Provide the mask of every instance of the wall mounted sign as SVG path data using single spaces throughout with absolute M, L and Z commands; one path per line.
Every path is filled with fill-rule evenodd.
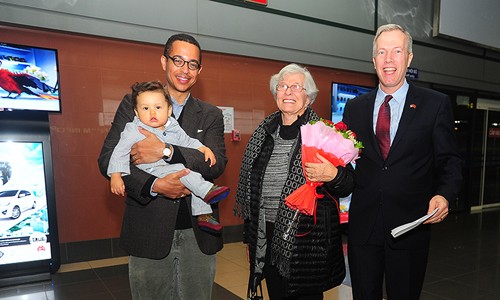
M 407 69 L 406 76 L 407 78 L 412 79 L 417 79 L 418 81 L 418 70 L 419 69 L 410 67 Z
M 258 4 L 267 6 L 268 2 L 267 0 L 245 0 L 245 2 L 249 2 Z

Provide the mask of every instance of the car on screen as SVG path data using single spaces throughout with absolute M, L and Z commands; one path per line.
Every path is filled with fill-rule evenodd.
M 20 217 L 22 213 L 27 210 L 36 208 L 36 198 L 30 191 L 21 189 L 12 189 L 0 191 L 0 218 L 7 218 L 16 219 Z

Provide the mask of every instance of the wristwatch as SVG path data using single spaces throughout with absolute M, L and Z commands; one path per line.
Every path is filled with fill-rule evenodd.
M 163 148 L 163 153 L 164 157 L 169 158 L 172 154 L 172 152 L 171 145 L 167 143 L 164 149 Z

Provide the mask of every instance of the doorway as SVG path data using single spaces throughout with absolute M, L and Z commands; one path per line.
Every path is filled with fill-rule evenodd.
M 473 158 L 472 165 L 477 176 L 474 176 L 476 183 L 477 199 L 470 199 L 471 210 L 481 210 L 487 208 L 500 207 L 500 102 L 486 99 L 478 99 L 476 120 L 475 139 L 473 150 Z

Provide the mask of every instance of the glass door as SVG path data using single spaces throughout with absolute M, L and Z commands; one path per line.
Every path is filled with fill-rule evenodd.
M 478 113 L 477 124 L 482 130 L 475 130 L 476 134 L 480 132 L 481 139 L 476 139 L 474 150 L 475 158 L 473 162 L 479 167 L 475 169 L 479 172 L 479 196 L 477 201 L 471 199 L 472 210 L 476 210 L 493 207 L 500 207 L 500 102 L 478 99 Z

